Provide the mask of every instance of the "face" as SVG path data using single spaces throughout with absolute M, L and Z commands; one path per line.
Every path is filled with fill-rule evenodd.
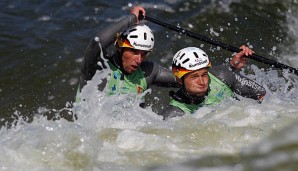
M 122 57 L 123 67 L 126 72 L 129 73 L 129 74 L 134 72 L 140 65 L 143 61 L 148 52 L 149 51 L 135 50 L 137 49 L 125 48 L 124 49 Z
M 203 95 L 207 92 L 209 84 L 208 68 L 203 68 L 186 74 L 184 77 L 184 84 L 187 91 L 190 95 L 202 96 Z

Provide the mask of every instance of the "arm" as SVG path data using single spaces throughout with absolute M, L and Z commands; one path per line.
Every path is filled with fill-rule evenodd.
M 163 87 L 178 87 L 180 86 L 173 75 L 171 70 L 165 68 L 156 63 L 152 62 L 144 61 L 141 65 L 141 67 L 144 72 L 145 77 L 148 85 L 149 86 L 153 84 Z
M 82 62 L 81 66 L 81 70 L 82 76 L 84 80 L 90 80 L 94 75 L 97 69 L 101 70 L 102 68 L 96 63 L 101 62 L 104 66 L 104 61 L 103 57 L 107 58 L 106 57 L 105 53 L 106 55 L 105 49 L 109 46 L 113 44 L 116 38 L 116 34 L 126 28 L 128 28 L 133 25 L 139 22 L 137 18 L 140 11 L 144 13 L 145 13 L 145 10 L 141 7 L 133 7 L 131 10 L 130 15 L 122 19 L 122 20 L 107 27 L 98 32 L 94 38 L 92 38 L 85 52 L 85 56 Z
M 241 75 L 238 71 L 232 68 L 229 64 L 224 64 L 226 65 L 221 65 L 213 67 L 209 70 L 210 72 L 222 81 L 232 89 L 232 91 L 244 97 L 251 98 L 255 100 L 262 101 L 262 100 L 266 93 L 266 90 L 262 86 L 258 84 L 254 81 Z
M 245 97 L 249 97 L 257 100 L 262 101 L 266 93 L 265 89 L 264 88 L 253 81 L 247 78 L 240 75 L 238 71 L 245 65 L 247 61 L 247 57 L 248 57 L 254 53 L 250 48 L 244 45 L 243 45 L 239 48 L 243 50 L 233 56 L 232 61 L 231 59 L 230 64 L 234 70 L 235 76 L 237 81 L 234 81 L 234 86 L 233 86 L 236 91 L 235 92 Z M 248 85 L 244 87 L 240 87 L 244 85 Z M 252 91 L 250 94 L 249 91 Z

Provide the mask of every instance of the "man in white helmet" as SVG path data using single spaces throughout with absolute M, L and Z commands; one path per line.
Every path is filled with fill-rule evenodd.
M 152 84 L 157 84 L 161 86 L 171 86 L 178 85 L 170 71 L 153 62 L 143 61 L 149 51 L 150 53 L 154 46 L 154 37 L 153 33 L 149 27 L 139 23 L 138 17 L 140 12 L 145 16 L 145 11 L 140 5 L 132 8 L 129 15 L 120 21 L 109 26 L 99 32 L 90 42 L 86 50 L 85 56 L 82 62 L 81 68 L 83 85 L 95 75 L 96 70 L 102 70 L 103 68 L 107 68 L 106 63 L 102 57 L 108 60 L 107 64 L 112 71 L 109 80 L 105 79 L 101 85 L 98 86 L 101 91 L 105 88 L 107 95 L 111 95 L 119 93 L 135 93 L 139 94 L 145 91 Z M 106 54 L 106 49 L 114 43 L 116 47 L 116 53 L 110 56 Z M 100 61 L 101 65 L 97 65 Z
M 252 55 L 253 51 L 245 46 L 241 46 L 242 51 L 236 54 L 232 59 L 229 64 L 225 64 L 211 68 L 211 63 L 206 53 L 202 50 L 196 47 L 188 47 L 180 50 L 174 55 L 172 65 L 172 71 L 178 82 L 182 87 L 177 92 L 171 91 L 170 94 L 171 98 L 170 105 L 163 110 L 161 114 L 165 120 L 172 117 L 184 115 L 186 112 L 192 114 L 199 108 L 203 106 L 214 105 L 218 103 L 226 97 L 230 97 L 234 96 L 234 92 L 242 96 L 252 98 L 261 102 L 266 92 L 264 88 L 248 78 L 242 76 L 235 70 L 243 67 L 246 62 L 245 56 Z

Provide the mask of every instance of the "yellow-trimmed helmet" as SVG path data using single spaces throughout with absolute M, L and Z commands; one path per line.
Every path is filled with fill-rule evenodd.
M 152 51 L 152 50 L 154 46 L 154 35 L 151 29 L 147 26 L 143 24 L 139 24 L 141 25 L 136 25 L 126 30 L 118 35 L 117 34 L 117 38 L 116 42 L 119 47 L 125 47 L 130 48 L 147 51 Z
M 204 68 L 209 67 L 211 67 L 211 63 L 207 55 L 204 51 L 199 48 L 195 47 L 188 47 L 180 50 L 174 55 L 172 65 L 172 71 L 175 77 L 180 78 L 184 76 L 186 74 L 193 71 Z

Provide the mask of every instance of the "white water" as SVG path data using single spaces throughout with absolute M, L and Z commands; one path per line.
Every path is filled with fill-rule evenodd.
M 68 108 L 76 113 L 78 118 L 75 122 L 69 122 L 65 120 L 50 121 L 41 116 L 35 118 L 32 123 L 25 123 L 21 121 L 14 127 L 10 129 L 1 129 L 0 170 L 113 170 L 137 168 L 142 168 L 157 165 L 171 164 L 209 155 L 229 154 L 236 155 L 243 152 L 250 153 L 254 144 L 264 140 L 273 132 L 277 132 L 286 127 L 297 122 L 298 114 L 298 108 L 295 97 L 298 93 L 296 88 L 288 92 L 283 91 L 287 88 L 287 83 L 283 83 L 281 78 L 276 77 L 270 81 L 280 82 L 280 91 L 268 94 L 263 103 L 259 104 L 252 100 L 244 99 L 240 101 L 228 100 L 214 108 L 204 107 L 198 110 L 196 114 L 171 119 L 165 122 L 149 108 L 144 110 L 138 106 L 139 98 L 123 95 L 108 97 L 97 91 L 97 85 L 100 81 L 99 74 L 82 89 L 81 98 L 86 99 L 80 104 L 74 104 L 74 108 Z M 269 151 L 278 141 L 278 137 L 276 142 L 261 144 L 259 148 L 263 151 Z M 283 141 L 291 141 L 295 135 L 289 134 Z M 261 80 L 267 80 L 264 73 Z M 42 114 L 46 108 L 39 112 Z
M 279 147 L 289 147 L 298 143 L 297 134 L 298 111 L 297 98 L 298 94 L 297 85 L 297 76 L 284 72 L 284 77 L 278 77 L 277 71 L 270 71 L 266 73 L 254 67 L 257 77 L 253 75 L 249 76 L 266 87 L 268 94 L 261 105 L 251 100 L 241 98 L 241 101 L 228 100 L 213 108 L 204 107 L 198 110 L 196 114 L 171 119 L 165 122 L 149 108 L 145 109 L 138 107 L 139 97 L 132 97 L 127 95 L 108 97 L 97 91 L 97 85 L 100 81 L 100 76 L 96 77 L 84 87 L 81 96 L 87 100 L 66 109 L 75 113 L 78 118 L 74 123 L 63 120 L 49 121 L 41 115 L 49 110 L 41 108 L 38 114 L 30 124 L 19 120 L 15 127 L 8 129 L 4 128 L 0 129 L 0 170 L 53 170 L 145 170 L 148 166 L 178 164 L 177 171 L 186 168 L 178 163 L 207 156 L 228 155 L 236 156 L 243 155 L 261 154 L 266 156 L 260 160 L 253 160 L 250 165 L 257 169 L 262 168 L 269 168 L 280 162 L 293 161 L 298 161 L 297 147 L 290 154 L 287 150 L 275 151 Z M 241 170 L 244 166 L 232 166 L 220 165 L 214 170 Z M 297 67 L 298 63 L 296 55 L 288 55 L 284 57 L 289 60 L 289 65 Z M 291 25 L 294 38 L 295 36 L 297 25 Z M 289 16 L 289 20 L 297 21 Z

